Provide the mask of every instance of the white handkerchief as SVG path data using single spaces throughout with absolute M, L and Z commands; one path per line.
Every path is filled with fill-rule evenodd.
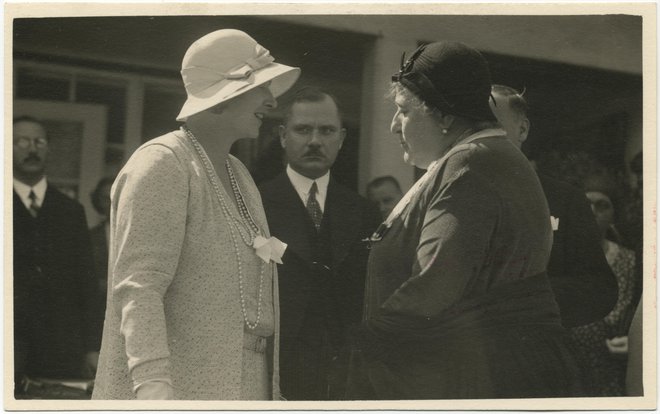
M 554 231 L 558 230 L 559 226 L 559 218 L 556 218 L 553 216 L 550 217 L 552 229 Z
M 286 249 L 287 245 L 275 237 L 266 238 L 262 236 L 256 236 L 253 243 L 256 253 L 265 263 L 272 261 L 279 264 L 283 264 L 281 259 Z

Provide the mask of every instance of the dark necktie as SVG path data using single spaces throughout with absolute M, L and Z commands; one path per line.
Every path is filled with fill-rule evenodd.
M 309 194 L 307 201 L 306 207 L 309 214 L 311 218 L 314 223 L 317 233 L 320 229 L 321 223 L 323 216 L 320 206 L 316 198 L 316 194 L 318 190 L 316 182 L 314 181 L 310 189 Z
M 38 214 L 40 206 L 36 203 L 37 197 L 33 190 L 31 190 L 29 194 L 29 198 L 31 201 L 29 208 L 29 211 L 32 216 L 36 218 Z

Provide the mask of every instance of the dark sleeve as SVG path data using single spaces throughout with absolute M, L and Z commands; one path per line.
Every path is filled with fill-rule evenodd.
M 579 190 L 570 188 L 567 196 L 570 200 L 564 216 L 560 218 L 559 226 L 564 226 L 563 254 L 564 256 L 563 269 L 550 269 L 549 275 L 553 290 L 561 312 L 562 322 L 565 327 L 572 327 L 581 326 L 602 319 L 612 310 L 617 300 L 618 289 L 616 279 L 607 262 L 600 243 L 599 231 L 589 204 L 584 194 Z M 559 254 L 555 250 L 553 244 L 553 255 Z
M 72 225 L 75 230 L 76 238 L 75 256 L 71 258 L 77 261 L 78 274 L 76 275 L 80 290 L 80 304 L 83 317 L 83 333 L 85 349 L 88 352 L 100 350 L 101 337 L 99 335 L 100 330 L 97 325 L 103 319 L 98 313 L 100 308 L 97 303 L 102 299 L 97 288 L 98 284 L 95 277 L 93 253 L 90 236 L 84 211 L 81 205 L 77 204 L 72 213 L 75 222 Z
M 365 237 L 371 236 L 381 223 L 383 221 L 380 212 L 375 204 L 365 200 L 363 209 L 365 218 L 364 220 L 365 226 L 364 231 Z
M 397 314 L 426 317 L 434 317 L 461 299 L 480 272 L 481 266 L 486 260 L 491 239 L 498 216 L 499 206 L 498 197 L 483 180 L 470 172 L 458 176 L 444 188 L 433 195 L 425 212 L 414 264 L 409 279 L 400 286 L 382 305 L 385 310 Z
M 380 223 L 380 213 L 374 206 L 365 200 L 360 199 L 359 208 L 359 212 L 361 219 L 359 233 L 356 233 L 357 238 L 354 242 L 354 246 L 350 253 L 350 257 L 347 261 L 351 263 L 350 268 L 350 276 L 347 283 L 345 291 L 339 295 L 338 300 L 344 317 L 348 324 L 357 323 L 361 321 L 363 313 L 366 274 L 369 254 L 368 245 L 364 240 L 372 235 Z M 349 215 L 354 212 L 348 212 Z

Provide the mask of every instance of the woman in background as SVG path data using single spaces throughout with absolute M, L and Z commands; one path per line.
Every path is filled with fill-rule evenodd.
M 617 200 L 614 183 L 602 176 L 592 176 L 585 179 L 584 189 L 589 200 L 599 228 L 601 232 L 601 244 L 607 260 L 617 280 L 618 288 L 618 299 L 614 308 L 603 320 L 573 329 L 573 337 L 576 342 L 582 364 L 591 389 L 590 393 L 596 396 L 625 396 L 625 384 L 628 329 L 634 313 L 633 294 L 635 287 L 635 253 L 611 239 L 618 240 L 618 234 L 613 226 L 615 222 L 615 200 Z
M 181 129 L 151 140 L 137 150 L 119 174 L 113 187 L 110 244 L 110 273 L 104 334 L 93 399 L 114 399 L 253 400 L 279 398 L 278 373 L 278 306 L 276 268 L 284 247 L 278 240 L 270 237 L 259 193 L 245 166 L 228 153 L 232 144 L 240 138 L 257 138 L 265 115 L 276 106 L 275 98 L 293 85 L 299 74 L 299 69 L 274 63 L 269 52 L 248 35 L 236 30 L 218 30 L 200 38 L 190 46 L 184 58 L 181 71 L 188 97 L 177 119 L 186 123 Z M 267 363 L 267 354 L 275 356 Z

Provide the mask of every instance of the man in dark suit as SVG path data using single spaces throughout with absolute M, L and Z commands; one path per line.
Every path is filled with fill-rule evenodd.
M 290 400 L 321 400 L 342 398 L 345 381 L 346 336 L 348 327 L 361 319 L 367 256 L 367 246 L 362 240 L 370 235 L 379 224 L 379 215 L 375 208 L 357 194 L 333 180 L 329 172 L 343 143 L 345 133 L 336 101 L 330 94 L 307 87 L 297 93 L 280 129 L 280 141 L 286 155 L 287 170 L 271 180 L 261 184 L 260 189 L 271 233 L 288 245 L 279 268 L 279 291 L 281 308 L 280 363 L 280 382 L 283 396 Z
M 600 244 L 599 231 L 588 200 L 583 192 L 569 184 L 542 174 L 538 175 L 548 203 L 551 215 L 550 219 L 554 230 L 552 247 L 548 269 L 548 273 L 557 302 L 559 306 L 564 327 L 569 328 L 580 326 L 602 319 L 611 311 L 617 300 L 618 289 L 616 279 L 607 262 Z M 491 108 L 499 121 L 507 132 L 507 138 L 520 149 L 528 135 L 530 124 L 527 114 L 527 102 L 515 89 L 500 85 L 494 85 L 491 92 L 496 102 L 491 101 Z
M 58 379 L 63 378 L 93 378 L 100 346 L 100 338 L 94 325 L 99 319 L 96 313 L 98 298 L 92 269 L 93 265 L 88 232 L 83 207 L 77 202 L 64 195 L 47 182 L 45 172 L 48 143 L 45 127 L 36 118 L 20 117 L 13 121 L 13 221 L 14 243 L 14 357 L 17 398 L 25 398 L 25 393 L 30 394 L 28 378 Z

